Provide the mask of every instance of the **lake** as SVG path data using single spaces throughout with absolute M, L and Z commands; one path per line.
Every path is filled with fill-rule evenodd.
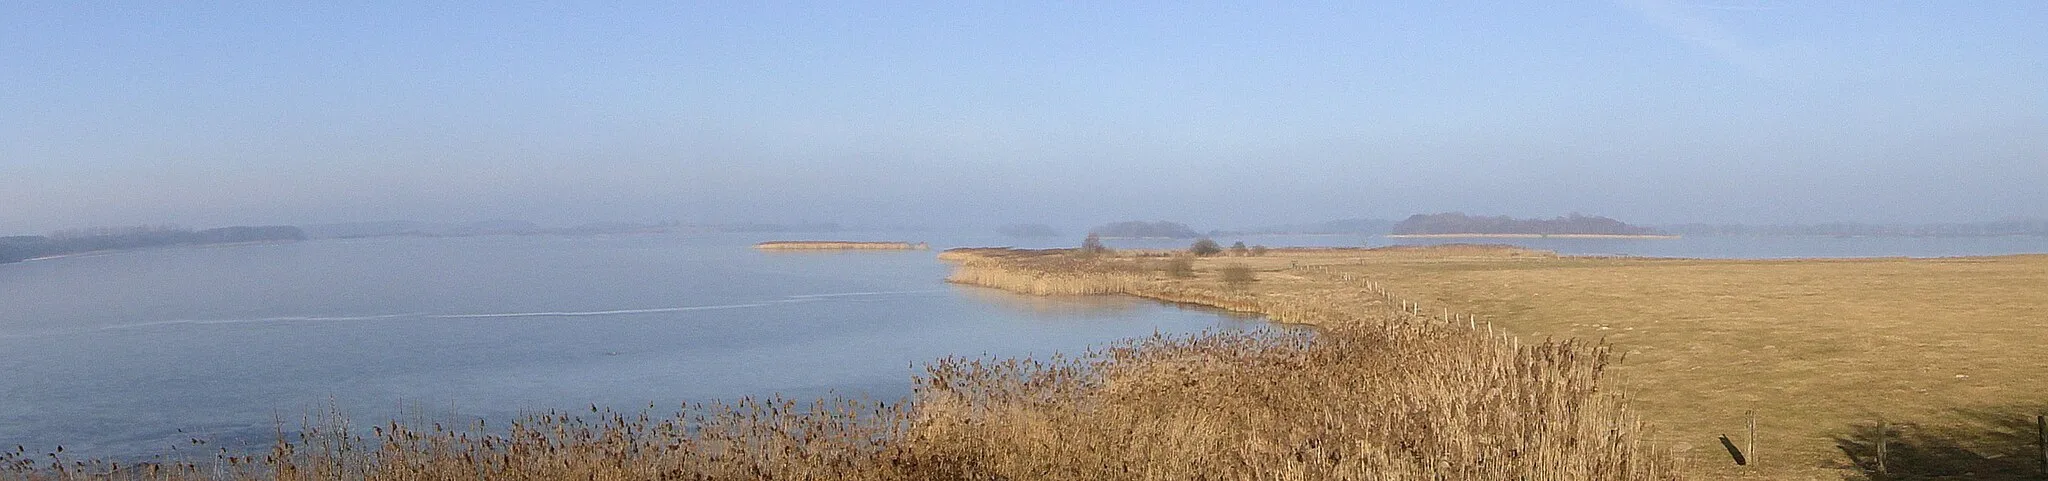
M 422 417 L 431 421 L 507 420 L 521 412 L 601 406 L 672 413 L 680 403 L 778 394 L 803 400 L 833 394 L 893 401 L 909 393 L 909 380 L 923 362 L 951 355 L 1007 357 L 1075 353 L 1125 338 L 1264 326 L 1255 319 L 1120 297 L 1038 298 L 945 284 L 948 267 L 928 251 L 758 253 L 748 236 L 624 235 L 323 240 L 278 244 L 167 248 L 0 265 L 0 442 L 45 452 L 61 444 L 68 454 L 137 458 L 192 451 L 191 437 L 212 440 L 204 449 L 261 447 L 308 415 L 336 407 L 358 423 Z

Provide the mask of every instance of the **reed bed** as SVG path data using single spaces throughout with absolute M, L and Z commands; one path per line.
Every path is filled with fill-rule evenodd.
M 946 358 L 929 364 L 906 401 L 743 399 L 730 404 L 687 405 L 673 414 L 625 413 L 594 406 L 587 412 L 550 412 L 529 416 L 506 426 L 387 423 L 364 429 L 339 416 L 309 421 L 304 432 L 280 438 L 271 452 L 190 462 L 133 466 L 67 461 L 60 455 L 0 454 L 0 480 L 227 479 L 320 480 L 541 479 L 638 480 L 1054 480 L 1664 480 L 1679 476 L 1669 455 L 1645 443 L 1645 428 L 1602 380 L 1611 355 L 1604 346 L 1567 342 L 1526 343 L 1406 309 L 1357 311 L 1246 291 L 1228 291 L 1195 281 L 1160 282 L 1155 258 L 1082 258 L 1055 252 L 985 251 L 947 254 L 961 264 L 954 280 L 1036 293 L 1134 294 L 1316 321 L 1316 330 L 1265 330 L 1137 339 L 1082 354 L 1041 359 Z

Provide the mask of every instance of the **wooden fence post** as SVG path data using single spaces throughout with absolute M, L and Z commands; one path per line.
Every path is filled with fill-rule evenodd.
M 2048 416 L 2041 415 L 2037 415 L 2036 420 L 2039 452 L 2042 470 L 2043 474 L 2048 474 Z
M 1748 436 L 1746 454 L 1747 460 L 1749 465 L 1754 466 L 1758 464 L 1759 456 L 1756 450 L 1757 425 L 1755 411 L 1751 410 L 1745 412 L 1747 419 Z
M 1888 422 L 1881 420 L 1879 424 L 1876 439 L 1876 469 L 1879 474 L 1888 474 L 1887 457 L 1887 442 L 1889 427 Z

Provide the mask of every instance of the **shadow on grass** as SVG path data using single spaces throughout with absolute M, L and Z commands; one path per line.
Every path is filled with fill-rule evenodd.
M 2048 410 L 2048 405 L 1958 410 L 1938 424 L 1893 423 L 1885 429 L 1884 470 L 1880 472 L 1878 456 L 1879 423 L 1875 421 L 1851 425 L 1847 432 L 1836 436 L 1835 441 L 1850 467 L 1863 474 L 1858 479 L 1882 480 L 1959 479 L 1984 480 L 2037 480 L 2048 479 L 2043 473 L 2042 454 L 2035 416 Z

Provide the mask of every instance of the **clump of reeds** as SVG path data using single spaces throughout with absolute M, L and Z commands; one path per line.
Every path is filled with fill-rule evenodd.
M 1567 342 L 1522 346 L 1425 326 L 1346 327 L 1314 332 L 1225 333 L 1179 339 L 1157 337 L 1109 349 L 1087 358 L 1048 362 L 947 359 L 935 365 L 919 386 L 919 415 L 913 439 L 947 459 L 969 462 L 987 479 L 1666 479 L 1674 476 L 1668 459 L 1641 443 L 1641 428 L 1618 398 L 1600 391 L 1599 376 L 1606 362 L 1606 350 Z

